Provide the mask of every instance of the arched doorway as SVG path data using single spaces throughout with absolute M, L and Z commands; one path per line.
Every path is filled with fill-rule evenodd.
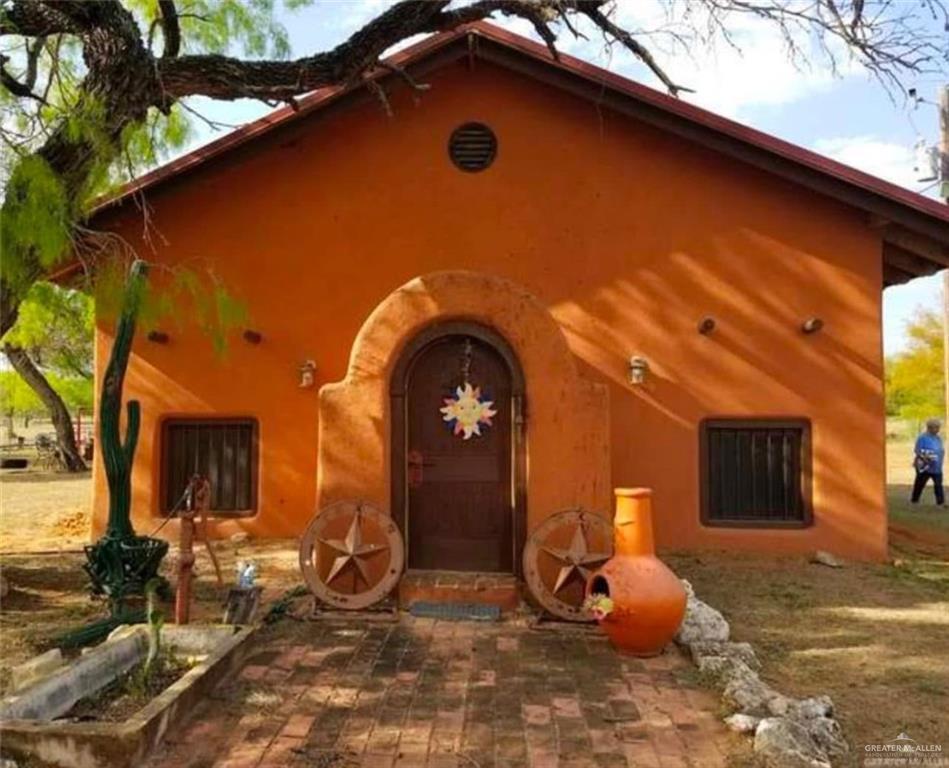
M 472 322 L 450 321 L 427 327 L 406 346 L 392 374 L 392 509 L 406 539 L 408 568 L 509 573 L 518 571 L 524 533 L 523 376 L 515 354 L 506 341 L 490 328 Z M 465 413 L 445 412 L 446 402 L 459 398 Z M 481 421 L 471 416 L 478 408 L 474 395 L 482 402 Z

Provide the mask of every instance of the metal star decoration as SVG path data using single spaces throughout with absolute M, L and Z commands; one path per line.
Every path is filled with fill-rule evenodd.
M 587 540 L 584 522 L 581 518 L 574 531 L 569 548 L 565 549 L 542 545 L 542 550 L 558 561 L 561 565 L 553 590 L 554 595 L 559 592 L 572 581 L 578 577 L 585 584 L 595 567 L 609 559 L 611 554 L 601 552 L 590 552 L 589 544 Z
M 387 544 L 366 544 L 362 543 L 361 515 L 357 510 L 344 539 L 319 539 L 319 541 L 339 553 L 335 558 L 326 579 L 326 583 L 330 584 L 348 568 L 354 569 L 357 575 L 368 586 L 370 582 L 365 567 L 365 561 L 370 557 L 381 551 L 389 549 Z

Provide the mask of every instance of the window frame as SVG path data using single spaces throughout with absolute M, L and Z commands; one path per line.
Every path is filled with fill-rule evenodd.
M 159 515 L 163 517 L 178 517 L 178 513 L 165 508 L 167 497 L 167 487 L 170 468 L 171 429 L 176 426 L 195 427 L 225 427 L 229 425 L 251 427 L 249 451 L 249 474 L 250 486 L 249 493 L 251 504 L 250 508 L 235 510 L 220 510 L 210 509 L 208 513 L 210 517 L 230 519 L 253 517 L 259 512 L 259 420 L 254 416 L 229 416 L 225 417 L 211 416 L 176 415 L 166 417 L 161 420 L 160 435 L 159 497 L 158 501 Z
M 810 419 L 801 417 L 710 417 L 702 420 L 699 427 L 699 475 L 700 519 L 702 526 L 718 528 L 777 529 L 803 529 L 813 526 L 812 481 L 812 427 Z M 803 517 L 799 520 L 739 518 L 713 518 L 711 506 L 711 487 L 709 475 L 711 454 L 710 449 L 710 431 L 717 428 L 746 429 L 799 429 L 801 433 L 800 444 L 800 494 Z

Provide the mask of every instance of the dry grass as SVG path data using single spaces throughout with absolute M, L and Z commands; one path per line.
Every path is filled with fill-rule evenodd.
M 916 540 L 897 535 L 894 540 L 902 565 L 849 564 L 838 570 L 806 562 L 803 558 L 777 558 L 715 554 L 667 556 L 676 571 L 693 582 L 698 595 L 723 611 L 731 624 L 734 639 L 752 642 L 763 662 L 763 677 L 777 689 L 798 697 L 827 693 L 834 699 L 843 728 L 854 750 L 843 765 L 859 766 L 864 744 L 891 740 L 902 730 L 922 742 L 949 743 L 949 535 L 914 524 L 905 527 L 926 546 L 926 552 L 915 548 Z

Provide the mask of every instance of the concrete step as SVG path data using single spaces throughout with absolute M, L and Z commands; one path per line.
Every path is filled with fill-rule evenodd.
M 485 605 L 498 605 L 505 614 L 515 611 L 519 605 L 521 594 L 521 586 L 514 574 L 480 573 L 450 571 L 408 570 L 400 582 L 398 592 L 400 608 L 406 610 L 415 602 L 454 603 L 471 603 Z

